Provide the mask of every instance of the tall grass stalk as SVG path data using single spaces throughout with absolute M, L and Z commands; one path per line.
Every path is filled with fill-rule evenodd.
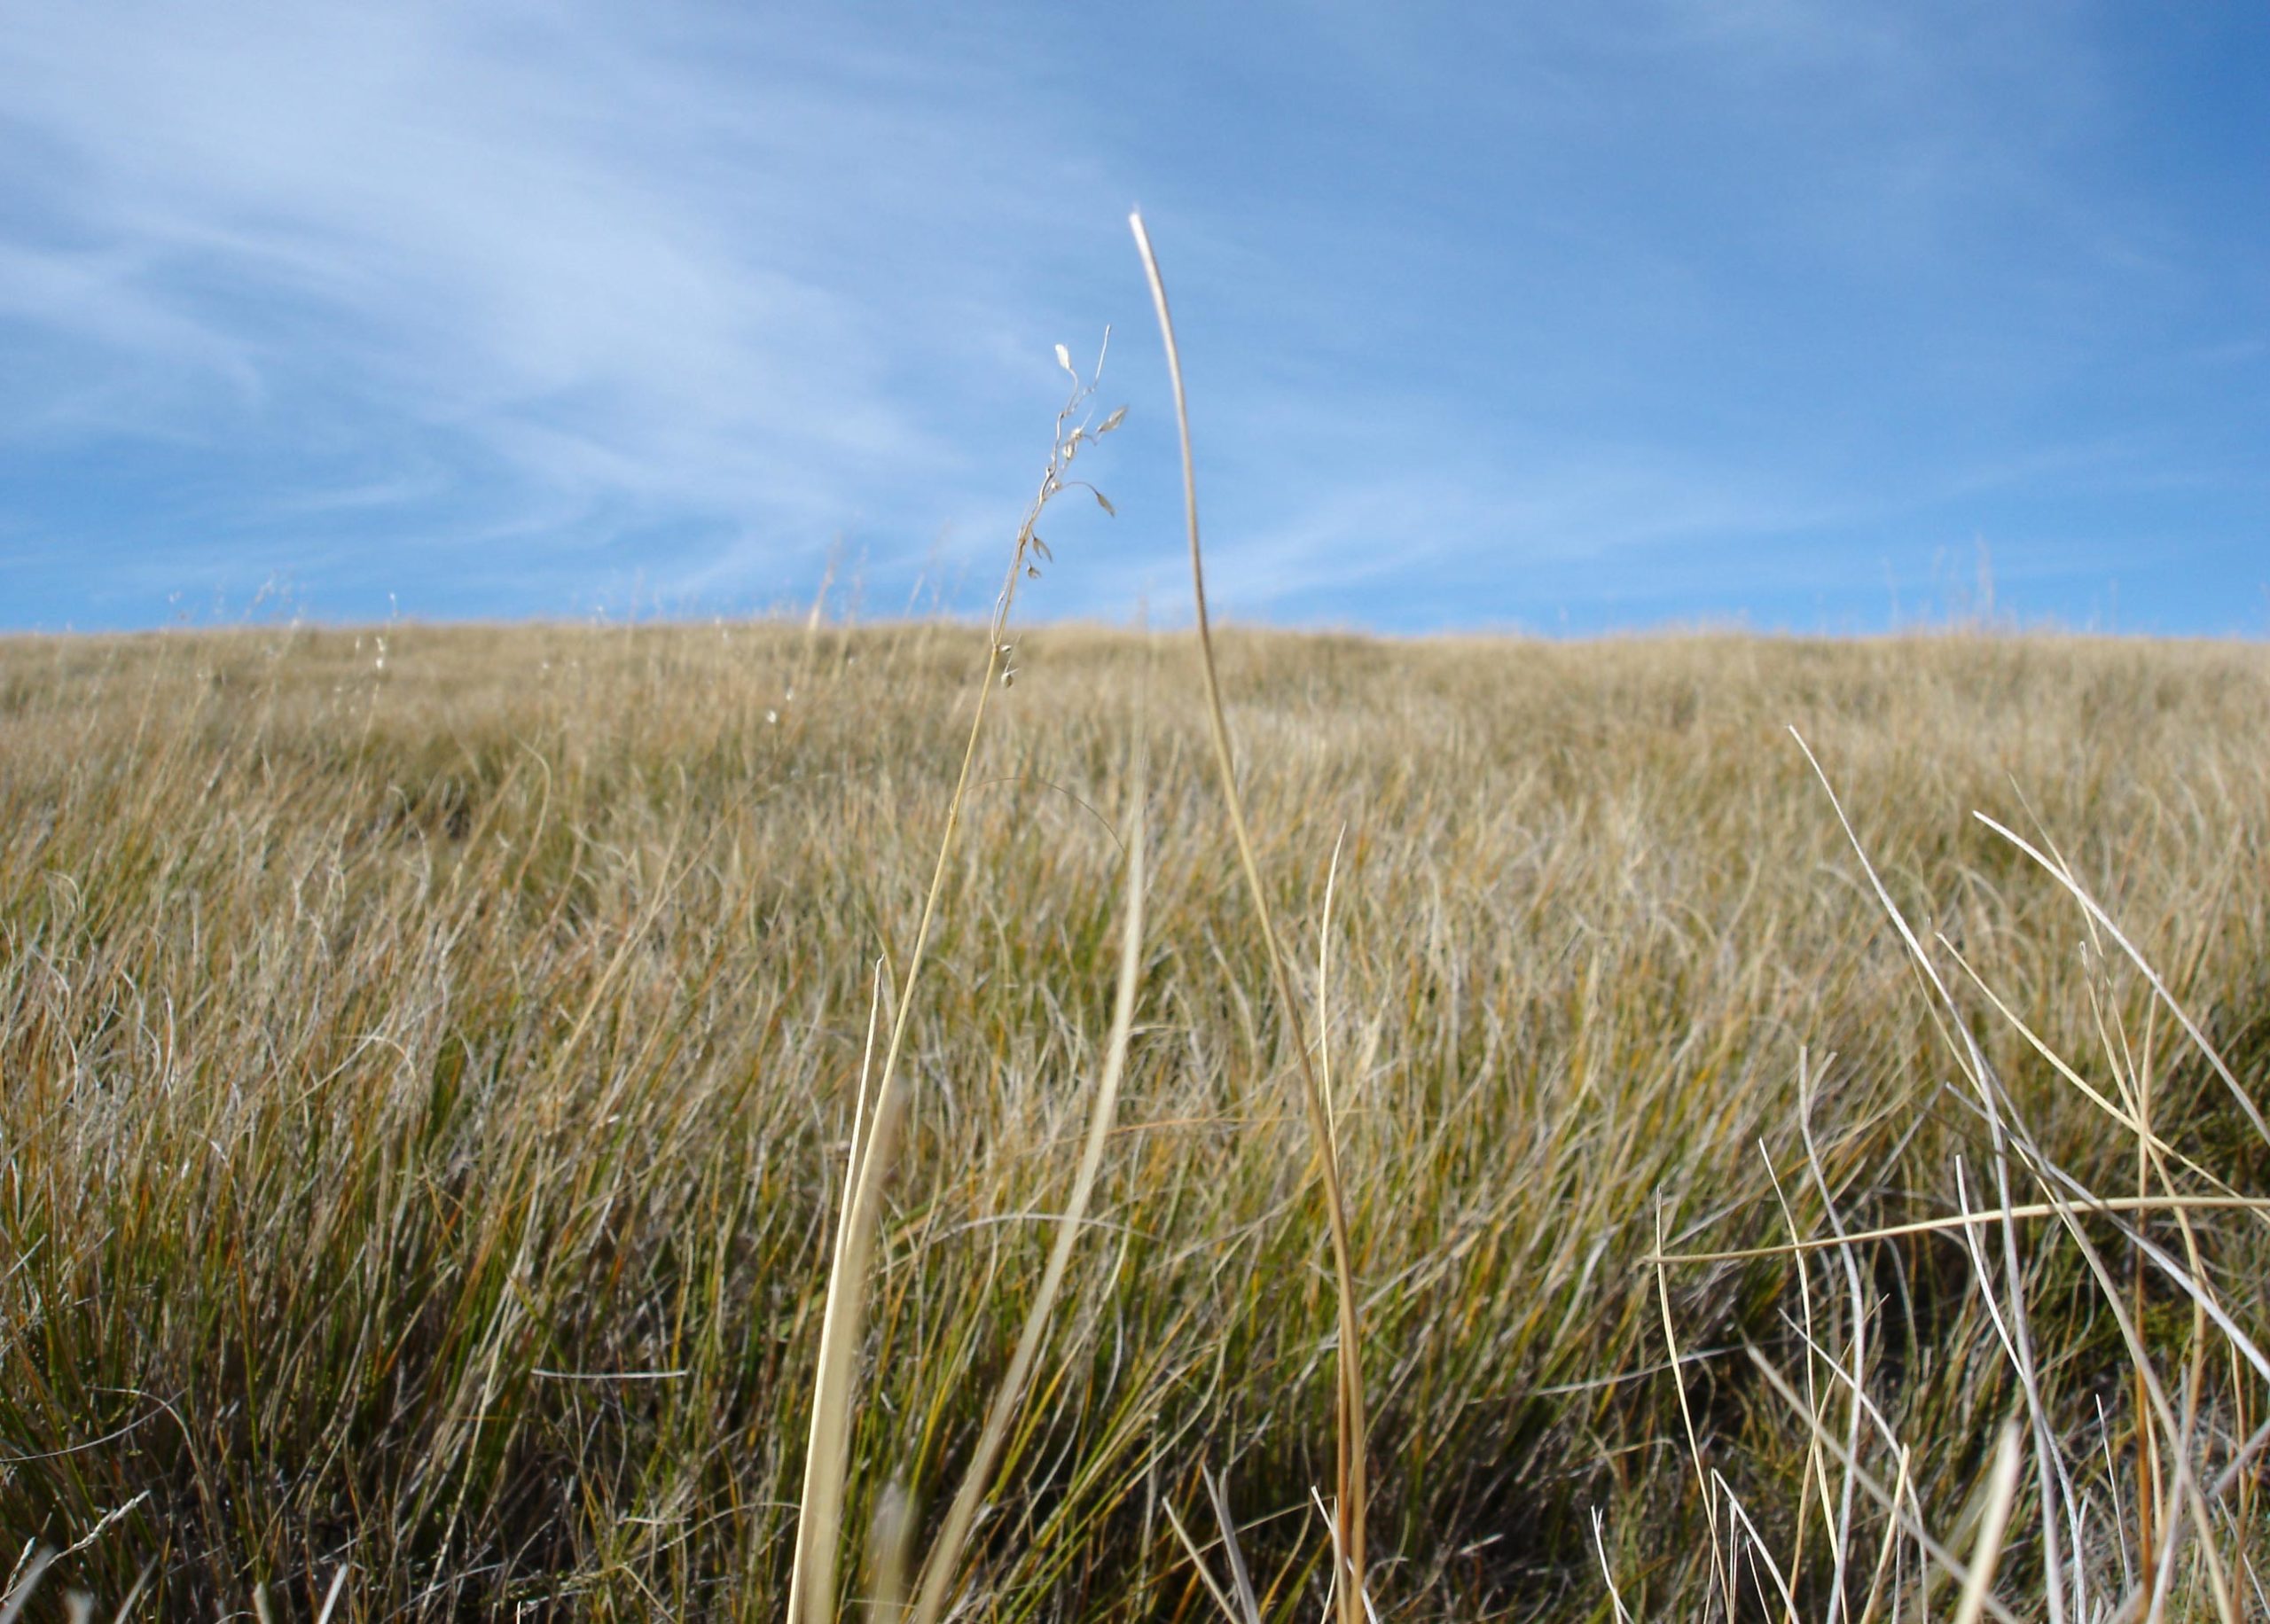
M 1342 1624 L 1365 1624 L 1367 1504 L 1366 1418 L 1362 1361 L 1362 1330 L 1332 1105 L 1318 1071 L 1300 1005 L 1295 997 L 1246 817 L 1228 728 L 1205 592 L 1193 445 L 1182 368 L 1166 287 L 1140 213 L 1129 216 L 1159 319 L 1177 416 L 1196 628 L 1215 763 L 1251 901 L 1274 997 L 1289 1033 L 1320 1171 L 1337 1292 L 1337 1550 L 1346 1565 L 1335 1586 Z
M 1093 1097 L 1087 1133 L 1070 1194 L 1057 1222 L 1055 1239 L 1014 1355 L 987 1413 L 975 1449 L 925 1565 L 912 1616 L 915 1624 L 935 1624 L 946 1609 L 952 1581 L 1019 1403 L 1022 1399 L 1083 1225 L 1115 1120 L 1131 1035 L 1141 963 L 1147 829 L 1141 771 L 1134 774 L 1126 816 L 1127 869 L 1120 963 L 1103 1066 Z
M 1088 428 L 1066 426 L 1093 391 L 1101 368 L 1084 384 L 1060 345 L 1058 355 L 1074 383 L 1057 417 L 1046 467 L 1013 542 L 1010 561 L 991 613 L 969 727 L 916 930 L 901 974 L 870 1120 L 851 1145 L 849 1190 L 829 1267 L 787 1615 L 810 1624 L 830 1624 L 835 1614 L 836 1574 L 858 1355 L 865 1331 L 866 1292 L 883 1192 L 909 1098 L 898 1078 L 920 977 L 944 892 L 996 680 L 1005 687 L 1012 675 L 1006 635 L 1020 582 L 1045 549 L 1036 528 L 1052 500 L 1066 488 L 1065 475 Z M 974 1510 L 956 1504 L 964 1531 Z M 924 1595 L 929 1597 L 934 1580 L 926 1575 Z

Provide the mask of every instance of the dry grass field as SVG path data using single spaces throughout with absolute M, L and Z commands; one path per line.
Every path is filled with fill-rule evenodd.
M 2261 1618 L 2270 1292 L 2270 1147 L 2242 1096 L 2270 1099 L 2270 654 L 2260 649 L 1959 633 L 1843 644 L 1714 636 L 1570 644 L 1229 633 L 1219 645 L 1245 799 L 1297 1007 L 1277 995 L 1228 830 L 1189 638 L 1064 629 L 1020 635 L 1015 686 L 993 691 L 898 1071 L 909 1107 L 875 1238 L 840 1542 L 842 1616 L 892 1617 L 972 1454 L 1059 1232 L 1109 1043 L 1139 801 L 1146 881 L 1125 1071 L 1060 1298 L 953 1581 L 961 1617 L 992 1620 L 1317 1619 L 1332 1583 L 1336 1298 L 1295 1044 L 1329 1087 L 1358 1301 L 1372 1478 L 1366 1589 L 1380 1619 Z M 0 642 L 0 1569 L 54 1619 L 80 1594 L 140 1617 L 772 1619 L 788 1590 L 821 1319 L 872 1031 L 888 1033 L 986 659 L 975 628 L 762 624 L 223 632 Z M 2102 919 L 1975 809 L 2061 861 Z

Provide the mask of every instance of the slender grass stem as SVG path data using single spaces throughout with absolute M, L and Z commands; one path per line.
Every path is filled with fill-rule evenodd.
M 1271 908 L 1245 817 L 1212 642 L 1205 589 L 1193 449 L 1183 372 L 1164 281 L 1142 218 L 1138 213 L 1129 219 L 1147 277 L 1162 332 L 1177 415 L 1196 627 L 1207 693 L 1209 737 L 1242 870 L 1248 883 L 1277 1003 L 1288 1027 L 1319 1161 L 1338 1296 L 1338 1531 L 1349 1571 L 1335 1589 L 1342 1624 L 1363 1624 L 1366 1573 L 1366 1530 L 1367 1519 L 1366 1417 L 1362 1368 L 1362 1340 L 1348 1222 L 1330 1105 L 1315 1066 L 1275 930 Z

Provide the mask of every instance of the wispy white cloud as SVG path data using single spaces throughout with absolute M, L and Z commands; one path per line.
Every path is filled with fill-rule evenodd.
M 587 1 L 175 6 L 43 10 L 0 33 L 0 472 L 45 482 L 0 524 L 10 543 L 48 530 L 137 554 L 106 586 L 302 565 L 319 610 L 447 577 L 430 605 L 552 611 L 634 577 L 657 595 L 730 606 L 808 591 L 838 535 L 902 584 L 946 532 L 951 571 L 983 582 L 1034 468 L 1057 383 L 1048 348 L 1123 324 L 1107 394 L 1136 409 L 1098 468 L 1123 517 L 1075 516 L 1035 612 L 1115 615 L 1179 580 L 1174 462 L 1147 310 L 1120 223 L 1127 201 L 1152 207 L 1184 315 L 1220 597 L 1231 612 L 1374 620 L 1519 619 L 1533 582 L 1633 571 L 1796 583 L 1804 544 L 1874 584 L 1880 559 L 2000 522 L 2045 534 L 2073 513 L 2025 504 L 2062 491 L 2185 488 L 2218 535 L 2260 511 L 2239 449 L 2263 413 L 2258 311 L 2234 245 L 2104 160 L 2149 102 L 2086 7 L 1632 0 L 1544 13 L 1311 0 L 1269 12 L 733 7 L 682 0 L 627 11 Z M 2172 378 L 2226 409 L 2182 410 Z
M 375 437 L 368 456 L 331 459 L 354 507 L 432 494 L 430 480 L 400 480 L 387 468 L 421 441 L 444 442 L 467 483 L 486 480 L 489 534 L 517 488 L 529 528 L 601 511 L 830 528 L 883 464 L 901 484 L 951 489 L 969 449 L 920 410 L 907 384 L 978 350 L 998 351 L 1028 280 L 989 263 L 967 237 L 1024 217 L 1050 164 L 1024 162 L 1012 119 L 974 123 L 904 93 L 925 66 L 892 47 L 812 65 L 779 60 L 781 41 L 738 36 L 730 21 L 689 11 L 662 27 L 626 27 L 602 10 L 411 5 L 54 11 L 0 37 L 10 114 L 52 158 L 33 231 L 0 234 L 0 317 L 84 347 L 71 371 L 115 379 L 167 373 L 176 422 L 185 379 L 202 377 L 211 395 L 199 421 L 220 439 L 261 411 L 312 413 L 308 432 Z M 57 385 L 41 404 L 51 417 L 70 392 Z

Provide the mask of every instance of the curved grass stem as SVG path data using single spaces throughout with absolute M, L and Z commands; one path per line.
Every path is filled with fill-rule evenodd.
M 1364 1624 L 1365 1533 L 1367 1515 L 1366 1424 L 1361 1361 L 1361 1337 L 1348 1223 L 1332 1114 L 1293 992 L 1243 811 L 1211 636 L 1204 582 L 1192 441 L 1184 380 L 1166 288 L 1142 216 L 1133 213 L 1129 219 L 1147 274 L 1161 327 L 1176 410 L 1184 480 L 1186 524 L 1189 545 L 1196 626 L 1208 701 L 1213 751 L 1242 869 L 1251 893 L 1275 995 L 1287 1022 L 1321 1169 L 1338 1303 L 1337 1529 L 1348 1571 L 1335 1587 L 1342 1624 Z

